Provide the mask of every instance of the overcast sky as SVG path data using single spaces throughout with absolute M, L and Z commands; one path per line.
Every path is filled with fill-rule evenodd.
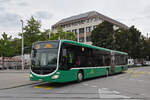
M 64 18 L 83 13 L 90 11 L 96 11 L 107 16 L 112 18 L 125 24 L 130 27 L 131 25 L 135 25 L 142 33 L 143 34 L 149 33 L 149 37 L 150 35 L 150 0 L 0 0 L 0 33 L 1 35 L 4 31 L 5 32 L 14 37 L 18 37 L 17 33 L 22 31 L 21 30 L 21 24 L 20 20 L 23 19 L 24 21 L 28 20 L 31 16 L 34 16 L 36 20 L 41 20 L 42 28 L 43 29 L 47 29 L 49 28 L 58 21 Z

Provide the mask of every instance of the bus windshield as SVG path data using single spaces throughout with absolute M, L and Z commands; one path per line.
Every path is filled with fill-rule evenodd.
M 42 75 L 49 74 L 53 72 L 57 69 L 57 64 L 58 48 L 58 42 L 54 41 L 56 42 L 52 42 L 48 41 L 49 42 L 39 42 L 34 44 L 32 50 L 31 65 L 31 69 L 34 73 Z
M 57 49 L 42 49 L 40 50 L 33 50 L 32 59 L 32 67 L 56 67 L 57 63 Z

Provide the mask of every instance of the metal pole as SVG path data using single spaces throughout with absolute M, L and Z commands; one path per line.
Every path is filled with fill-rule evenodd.
M 84 29 L 84 42 L 86 45 L 86 37 L 87 35 L 86 30 L 86 26 Z
M 24 40 L 23 27 L 23 20 L 21 20 L 22 24 L 22 70 L 24 70 Z
M 77 42 L 79 42 L 79 28 L 77 31 Z

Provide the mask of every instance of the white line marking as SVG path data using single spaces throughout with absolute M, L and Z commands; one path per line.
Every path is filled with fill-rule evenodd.
M 84 86 L 88 86 L 88 84 L 83 84 Z
M 96 88 L 98 86 L 92 86 L 90 87 Z
M 101 89 L 99 87 L 98 90 L 99 98 L 101 98 Z
M 121 94 L 117 91 L 113 91 L 113 93 L 117 94 Z
M 118 99 L 122 98 L 126 99 L 130 99 L 130 97 L 122 95 L 119 95 L 121 94 L 117 91 L 112 91 L 106 88 L 101 88 L 103 89 L 98 88 L 99 99 L 100 98 L 105 98 L 114 99 L 118 98 Z

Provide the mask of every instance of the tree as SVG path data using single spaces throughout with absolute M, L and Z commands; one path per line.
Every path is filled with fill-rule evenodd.
M 150 38 L 146 39 L 144 36 L 143 41 L 143 46 L 144 44 L 142 54 L 143 54 L 143 58 L 148 59 L 146 60 L 150 60 Z
M 13 51 L 13 55 L 16 55 L 14 56 L 19 55 L 21 54 L 22 43 L 22 40 L 18 38 L 14 38 L 11 42 L 13 49 L 14 53 Z
M 2 56 L 6 56 L 6 57 L 14 55 L 13 54 L 13 49 L 11 43 L 12 45 L 11 40 L 12 36 L 8 36 L 5 32 L 2 34 L 2 38 L 0 40 L 0 49 L 1 47 L 0 52 L 1 57 Z
M 37 41 L 40 40 L 41 30 L 40 32 L 41 25 L 40 21 L 35 20 L 34 17 L 32 17 L 27 21 L 27 25 L 23 28 L 25 32 L 24 33 L 24 39 L 25 53 L 30 53 L 31 52 L 32 44 Z
M 127 52 L 128 50 L 129 47 L 130 49 L 130 44 L 129 46 L 130 42 L 128 38 L 128 30 L 122 29 L 123 28 L 119 28 L 119 29 L 115 31 L 115 41 L 116 45 L 115 43 L 116 47 L 115 45 L 116 50 Z
M 114 46 L 115 40 L 114 42 L 115 38 L 114 40 L 114 35 L 113 24 L 110 23 L 106 21 L 102 22 L 104 23 L 99 24 L 97 28 L 96 28 L 92 31 L 91 40 L 93 43 L 93 45 L 102 47 L 111 49 L 115 49 Z
M 75 35 L 71 32 L 64 32 L 62 28 L 60 26 L 57 30 L 57 33 L 55 34 L 52 32 L 51 32 L 49 40 L 57 40 L 64 39 L 71 40 L 75 40 Z
M 142 53 L 141 55 L 142 51 L 141 49 L 143 45 L 142 44 L 141 36 L 141 32 L 138 30 L 133 26 L 132 25 L 129 29 L 128 34 L 129 35 L 128 39 L 130 42 L 129 46 L 130 44 L 129 52 L 130 50 L 129 55 L 133 58 L 141 58 Z
M 116 45 L 115 43 L 116 47 L 116 51 L 117 50 L 123 51 L 128 53 L 131 58 L 136 58 L 134 59 L 139 58 L 143 58 L 144 54 L 143 55 L 144 51 L 143 52 L 144 48 L 144 37 L 142 36 L 140 31 L 138 30 L 133 26 L 132 26 L 128 29 L 123 29 L 119 28 L 119 29 L 115 31 L 115 37 Z
M 50 32 L 50 29 L 46 29 L 46 31 L 45 29 L 43 33 L 42 31 L 40 36 L 39 34 L 39 39 L 37 40 L 41 41 L 44 41 L 49 39 L 49 36 L 48 36 Z
M 115 50 L 124 51 L 122 52 L 127 52 L 131 58 L 142 58 L 146 56 L 144 49 L 145 50 L 149 50 L 147 49 L 146 48 L 147 43 L 145 43 L 145 39 L 144 38 L 141 34 L 141 33 L 138 29 L 133 26 L 132 25 L 129 29 L 125 29 L 119 28 L 118 30 L 114 30 L 113 27 L 114 26 L 110 23 L 105 21 L 99 25 L 98 26 L 97 28 L 92 31 L 91 39 L 93 43 L 93 45 L 94 45 Z

